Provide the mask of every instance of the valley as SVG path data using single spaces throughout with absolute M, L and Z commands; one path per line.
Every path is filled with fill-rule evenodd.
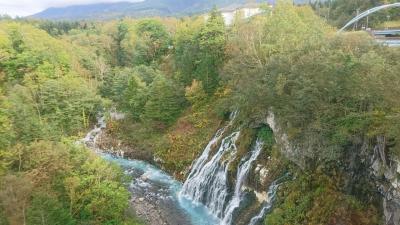
M 47 10 L 42 16 L 22 18 L 0 17 L 0 224 L 9 225 L 164 225 L 400 225 L 400 151 L 398 141 L 400 133 L 400 51 L 396 44 L 388 45 L 378 40 L 391 40 L 398 29 L 399 7 L 386 7 L 341 29 L 349 21 L 357 17 L 357 7 L 362 12 L 380 5 L 394 3 L 385 1 L 369 2 L 340 0 L 315 2 L 300 5 L 288 0 L 281 0 L 272 5 L 258 5 L 253 2 L 232 10 L 220 9 L 230 5 L 231 1 L 171 1 L 149 0 L 138 3 L 107 3 Z

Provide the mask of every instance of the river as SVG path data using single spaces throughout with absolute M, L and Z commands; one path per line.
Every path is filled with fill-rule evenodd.
M 176 180 L 171 176 L 158 168 L 148 163 L 137 160 L 125 159 L 108 154 L 100 153 L 103 158 L 119 165 L 124 169 L 125 173 L 129 175 L 132 179 L 132 181 L 129 185 L 129 190 L 132 194 L 133 198 L 139 200 L 135 203 L 140 204 L 145 201 L 151 205 L 158 207 L 157 211 L 161 214 L 162 219 L 168 224 L 175 225 L 210 225 L 219 224 L 218 219 L 211 215 L 205 207 L 199 204 L 195 204 L 191 201 L 179 195 L 182 185 L 183 184 Z
M 236 211 L 246 199 L 246 195 L 242 193 L 242 188 L 253 165 L 262 150 L 263 143 L 259 139 L 246 155 L 242 157 L 237 169 L 237 174 L 233 193 L 231 193 L 228 180 L 228 168 L 235 158 L 237 154 L 236 142 L 240 134 L 240 131 L 227 132 L 237 113 L 233 113 L 230 121 L 225 127 L 218 130 L 204 150 L 202 154 L 194 163 L 191 171 L 184 184 L 176 180 L 170 175 L 156 166 L 140 160 L 128 159 L 112 154 L 105 153 L 105 149 L 98 149 L 96 142 L 106 127 L 105 117 L 100 117 L 96 126 L 80 141 L 103 158 L 120 166 L 131 179 L 128 188 L 131 193 L 131 206 L 136 213 L 150 225 L 231 225 L 235 223 Z M 248 220 L 251 225 L 261 224 L 266 213 L 271 209 L 278 185 L 275 181 L 269 188 L 268 197 L 258 214 Z M 211 148 L 220 141 L 219 148 L 211 158 Z
M 155 166 L 143 161 L 131 159 L 127 159 L 110 154 L 96 147 L 96 142 L 106 125 L 104 117 L 98 118 L 98 123 L 94 129 L 90 131 L 82 141 L 85 145 L 94 151 L 106 160 L 114 163 L 122 167 L 126 175 L 130 176 L 131 180 L 128 187 L 132 197 L 132 207 L 138 211 L 142 211 L 139 216 L 147 220 L 150 224 L 159 225 L 165 224 L 170 225 L 212 225 L 219 224 L 219 219 L 211 214 L 204 205 L 195 203 L 179 194 L 182 187 L 182 183 L 176 180 L 171 176 L 162 170 Z

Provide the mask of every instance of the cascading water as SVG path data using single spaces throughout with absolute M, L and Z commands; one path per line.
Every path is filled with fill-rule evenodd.
M 192 167 L 192 169 L 188 177 L 188 179 L 190 179 L 199 174 L 201 169 L 207 161 L 210 152 L 212 148 L 221 138 L 225 130 L 225 128 L 221 128 L 223 129 L 218 130 L 212 139 L 207 145 L 201 156 L 196 160 Z
M 239 136 L 240 132 L 234 132 L 226 137 L 222 140 L 218 150 L 209 161 L 211 148 L 223 137 L 226 127 L 217 132 L 217 133 L 207 146 L 200 157 L 196 160 L 188 177 L 184 184 L 180 193 L 181 197 L 203 204 L 209 209 L 212 214 L 221 219 L 218 224 L 223 225 L 229 225 L 233 224 L 235 210 L 239 208 L 245 196 L 242 192 L 242 188 L 252 167 L 252 163 L 256 160 L 261 152 L 263 145 L 262 140 L 257 140 L 249 155 L 242 159 L 237 169 L 236 181 L 233 193 L 230 192 L 228 181 L 228 170 L 229 166 L 236 156 L 237 151 L 236 146 L 236 142 Z M 231 122 L 228 126 L 232 125 L 232 121 L 236 114 L 233 114 Z
M 228 125 L 218 130 L 214 136 L 211 140 L 207 145 L 201 156 L 196 160 L 192 166 L 192 169 L 188 177 L 188 179 L 190 179 L 195 176 L 199 174 L 199 169 L 201 169 L 207 161 L 208 158 L 211 150 L 214 145 L 219 141 L 226 130 L 229 126 L 231 126 L 237 114 L 237 110 L 230 115 L 230 121 Z
M 242 161 L 237 171 L 237 177 L 236 181 L 234 194 L 225 211 L 224 216 L 221 222 L 221 225 L 228 225 L 232 224 L 233 220 L 233 214 L 235 210 L 239 207 L 242 200 L 243 196 L 241 189 L 244 183 L 245 182 L 250 170 L 253 162 L 257 159 L 261 151 L 263 146 L 263 142 L 261 140 L 257 140 L 255 145 L 248 159 Z
M 88 132 L 84 139 L 83 139 L 80 141 L 88 147 L 92 149 L 96 148 L 96 143 L 97 139 L 100 135 L 103 129 L 107 128 L 106 127 L 105 117 L 103 116 L 98 116 L 97 121 L 97 125 L 96 123 L 95 128 Z
M 266 215 L 271 209 L 275 200 L 277 191 L 282 182 L 281 183 L 282 179 L 283 179 L 287 177 L 287 175 L 284 176 L 274 181 L 270 186 L 268 191 L 267 196 L 268 197 L 263 206 L 258 214 L 251 219 L 249 225 L 261 225 L 263 222 L 264 218 Z
M 227 135 L 226 131 L 231 126 L 237 113 L 232 113 L 230 123 L 223 128 L 218 130 L 206 147 L 200 157 L 193 163 L 191 171 L 186 181 L 183 185 L 161 170 L 143 161 L 125 159 L 101 152 L 102 150 L 96 148 L 96 141 L 106 126 L 104 117 L 98 117 L 98 123 L 94 129 L 88 133 L 82 141 L 85 145 L 94 150 L 107 160 L 115 162 L 125 168 L 126 173 L 132 176 L 133 180 L 130 186 L 130 190 L 138 199 L 141 195 L 147 201 L 152 201 L 159 205 L 162 210 L 160 213 L 169 224 L 216 225 L 216 224 L 225 225 L 229 225 L 233 224 L 234 214 L 239 207 L 244 198 L 242 188 L 252 167 L 253 162 L 257 159 L 262 149 L 263 143 L 259 140 L 257 140 L 251 151 L 246 157 L 242 159 L 237 169 L 235 188 L 231 191 L 228 182 L 228 170 L 231 163 L 235 160 L 237 151 L 236 142 L 240 134 L 240 130 Z M 268 193 L 268 200 L 258 215 L 251 219 L 250 225 L 254 225 L 260 222 L 271 207 L 278 185 L 275 181 L 270 187 Z M 218 150 L 211 156 L 214 147 L 218 147 Z M 215 145 L 220 143 L 219 147 Z
M 195 202 L 204 204 L 213 214 L 220 218 L 222 217 L 229 194 L 228 179 L 228 169 L 230 164 L 235 158 L 237 149 L 235 143 L 239 136 L 240 132 L 235 132 L 224 138 L 216 154 L 211 159 L 211 160 L 205 163 L 200 163 L 196 162 L 197 167 L 193 167 L 191 174 L 185 182 L 182 189 L 181 194 L 182 196 L 192 200 Z
M 159 218 L 152 221 L 151 225 L 167 224 L 192 225 L 213 225 L 218 224 L 219 220 L 212 215 L 204 206 L 195 204 L 185 199 L 181 199 L 178 195 L 182 187 L 181 183 L 160 169 L 146 162 L 132 159 L 125 159 L 108 153 L 104 153 L 103 149 L 97 149 L 96 142 L 106 125 L 104 117 L 98 117 L 98 122 L 93 130 L 90 131 L 79 143 L 85 144 L 86 146 L 94 151 L 106 160 L 113 162 L 121 166 L 124 170 L 126 174 L 132 177 L 132 181 L 129 185 L 129 189 L 133 197 L 132 201 L 135 201 L 134 205 L 140 204 L 145 205 L 152 205 L 150 210 L 155 211 Z M 218 138 L 219 132 L 215 138 Z M 144 208 L 141 212 L 146 211 Z

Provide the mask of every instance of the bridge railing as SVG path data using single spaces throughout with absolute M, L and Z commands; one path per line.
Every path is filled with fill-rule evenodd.
M 391 8 L 400 7 L 400 2 L 399 2 L 397 3 L 388 4 L 376 7 L 368 10 L 360 14 L 351 20 L 344 26 L 337 32 L 340 32 L 344 31 L 344 30 L 358 21 L 378 11 L 385 9 Z

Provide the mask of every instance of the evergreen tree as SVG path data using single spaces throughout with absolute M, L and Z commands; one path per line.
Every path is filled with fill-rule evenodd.
M 159 61 L 163 55 L 167 53 L 170 43 L 170 37 L 164 25 L 158 21 L 151 19 L 143 20 L 138 23 L 136 30 L 136 32 L 139 37 L 136 44 L 135 49 L 134 64 L 138 65 L 142 64 L 149 65 L 153 62 Z
M 176 85 L 170 80 L 161 75 L 158 75 L 153 82 L 150 87 L 148 100 L 145 106 L 145 110 L 144 117 L 147 120 L 164 123 L 164 124 L 168 125 L 175 121 L 178 116 L 183 108 L 184 104 L 184 97 L 183 90 Z
M 118 24 L 117 31 L 117 32 L 114 38 L 114 39 L 116 46 L 115 52 L 117 64 L 119 66 L 124 66 L 126 62 L 126 54 L 124 49 L 122 45 L 122 43 L 126 37 L 128 32 L 128 27 L 125 23 L 121 22 Z
M 220 80 L 219 74 L 219 70 L 223 64 L 225 57 L 225 48 L 226 42 L 225 31 L 225 27 L 223 18 L 220 12 L 215 8 L 211 12 L 209 16 L 208 20 L 206 24 L 201 30 L 198 37 L 199 48 L 199 52 L 198 65 L 196 71 L 196 78 L 202 82 L 207 93 L 211 93 L 217 88 Z
M 123 108 L 131 114 L 134 119 L 139 119 L 143 112 L 146 101 L 147 87 L 145 83 L 135 74 L 134 74 L 129 77 L 127 84 L 127 86 L 123 94 L 122 102 Z
M 184 21 L 178 24 L 178 27 L 175 35 L 174 50 L 174 59 L 175 65 L 178 71 L 177 77 L 181 83 L 185 86 L 191 85 L 192 80 L 195 79 L 195 73 L 198 62 L 199 52 L 199 44 L 197 39 L 199 31 L 204 25 L 205 22 L 203 18 L 200 19 Z

